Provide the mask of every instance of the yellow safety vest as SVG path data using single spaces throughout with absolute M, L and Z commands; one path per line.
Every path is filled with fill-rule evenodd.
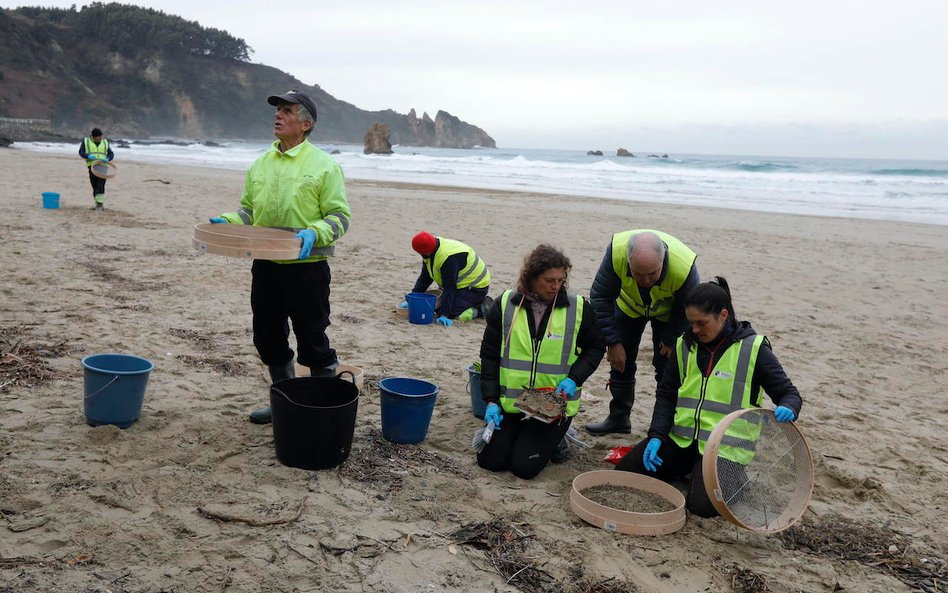
M 621 289 L 616 301 L 619 308 L 631 318 L 646 317 L 667 321 L 670 317 L 673 304 L 676 293 L 685 282 L 696 259 L 696 254 L 682 242 L 667 233 L 648 229 L 638 229 L 615 234 L 612 243 L 612 253 L 613 267 L 621 282 Z M 642 233 L 654 233 L 667 245 L 668 270 L 664 270 L 664 278 L 649 289 L 651 301 L 647 308 L 642 299 L 638 285 L 630 273 L 629 264 L 627 255 L 628 245 L 633 236 Z
M 85 137 L 84 140 L 84 148 L 87 155 L 95 155 L 98 160 L 107 160 L 108 156 L 109 146 L 108 140 L 104 138 L 101 141 L 98 145 L 89 137 Z M 94 162 L 87 159 L 86 164 L 87 167 L 91 167 Z
M 681 386 L 678 391 L 674 422 L 670 437 L 679 447 L 686 448 L 697 439 L 699 453 L 703 454 L 706 443 L 711 432 L 724 416 L 735 410 L 760 406 L 761 395 L 752 393 L 752 380 L 758 354 L 765 337 L 760 335 L 751 335 L 731 344 L 715 364 L 710 376 L 704 377 L 697 365 L 697 343 L 693 343 L 690 349 L 685 349 L 683 337 L 679 337 L 676 346 Z M 759 427 L 739 419 L 732 424 L 719 449 L 719 455 L 736 462 L 746 464 L 753 458 Z
M 521 309 L 519 296 L 516 302 L 511 302 L 512 290 L 506 290 L 501 297 L 502 338 L 499 381 L 501 394 L 500 399 L 502 408 L 509 413 L 519 413 L 514 403 L 525 388 L 556 387 L 568 374 L 579 353 L 577 341 L 583 313 L 584 300 L 575 293 L 566 293 L 570 304 L 565 307 L 553 307 L 543 334 L 536 342 L 532 341 L 527 312 Z M 575 416 L 580 408 L 581 388 L 577 387 L 574 394 L 567 401 L 566 416 Z
M 491 278 L 489 271 L 485 263 L 479 258 L 471 247 L 459 241 L 439 237 L 439 247 L 432 258 L 426 258 L 424 262 L 430 276 L 438 285 L 442 287 L 441 267 L 450 256 L 460 253 L 468 254 L 465 267 L 458 272 L 456 288 L 460 289 L 469 287 L 482 288 L 489 286 Z

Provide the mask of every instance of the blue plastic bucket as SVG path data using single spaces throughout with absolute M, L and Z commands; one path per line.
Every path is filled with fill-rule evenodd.
M 437 296 L 432 294 L 420 292 L 413 292 L 405 295 L 405 298 L 408 304 L 409 321 L 414 324 L 431 324 L 434 320 L 434 318 Z
M 154 366 L 152 362 L 138 356 L 119 354 L 99 354 L 85 357 L 81 362 L 84 368 L 84 410 L 87 424 L 94 426 L 109 424 L 115 425 L 125 429 L 139 419 L 149 375 Z
M 385 439 L 391 442 L 401 444 L 413 444 L 423 442 L 427 435 L 433 410 L 439 390 L 438 386 L 426 381 L 410 378 L 382 378 L 378 384 L 380 392 L 382 434 Z
M 58 209 L 60 206 L 60 194 L 53 192 L 42 192 L 43 208 L 50 209 Z
M 480 379 L 481 375 L 480 371 L 476 370 L 474 364 L 470 364 L 466 369 L 469 374 L 467 386 L 471 399 L 471 407 L 473 415 L 480 419 L 484 419 L 486 408 L 486 403 L 482 398 Z

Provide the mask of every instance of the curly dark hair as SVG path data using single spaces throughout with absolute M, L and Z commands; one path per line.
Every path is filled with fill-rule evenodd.
M 572 265 L 568 257 L 562 251 L 546 243 L 539 245 L 524 258 L 516 288 L 521 295 L 529 294 L 532 281 L 548 270 L 556 268 L 565 268 L 567 272 L 567 279 L 563 286 L 564 291 L 568 286 L 568 274 L 571 269 Z

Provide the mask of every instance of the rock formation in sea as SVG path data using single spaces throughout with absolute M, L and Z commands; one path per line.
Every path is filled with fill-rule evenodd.
M 388 125 L 376 123 L 371 125 L 365 134 L 363 139 L 364 147 L 364 154 L 392 154 L 392 145 L 389 139 L 390 135 L 390 130 Z

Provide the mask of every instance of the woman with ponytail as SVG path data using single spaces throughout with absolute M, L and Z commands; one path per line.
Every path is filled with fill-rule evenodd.
M 737 321 L 727 281 L 721 276 L 711 281 L 699 284 L 687 295 L 684 309 L 690 328 L 679 338 L 657 389 L 656 400 L 648 436 L 637 444 L 618 464 L 617 469 L 651 475 L 668 482 L 691 474 L 686 508 L 698 516 L 709 517 L 718 515 L 704 489 L 701 463 L 706 440 L 716 424 L 731 410 L 761 406 L 761 388 L 776 405 L 774 412 L 777 422 L 789 422 L 798 418 L 802 404 L 800 394 L 787 376 L 765 337 L 757 334 L 748 321 Z

